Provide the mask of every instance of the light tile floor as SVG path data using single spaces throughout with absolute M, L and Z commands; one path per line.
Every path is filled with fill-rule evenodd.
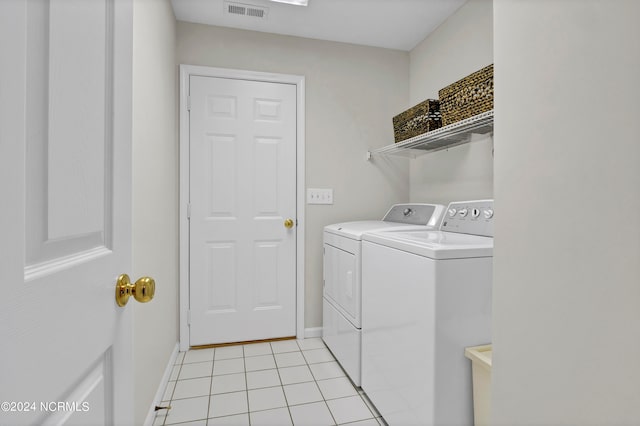
M 386 425 L 361 389 L 355 388 L 320 338 L 292 340 L 192 350 L 179 353 L 163 398 L 163 405 L 171 405 L 172 409 L 158 411 L 154 425 L 263 425 L 311 425 L 318 426 L 335 425 L 372 426 Z

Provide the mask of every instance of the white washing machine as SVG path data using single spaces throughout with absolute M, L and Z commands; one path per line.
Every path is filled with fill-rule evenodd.
M 374 221 L 361 221 L 340 223 L 326 226 L 324 230 L 324 259 L 323 273 L 324 277 L 323 298 L 323 340 L 356 386 L 360 386 L 361 376 L 361 237 L 364 232 L 385 229 L 437 229 L 445 206 L 432 204 L 398 204 L 391 207 L 382 220 Z
M 493 239 L 493 200 L 450 203 L 439 230 L 430 231 L 402 230 L 364 233 L 362 240 L 362 388 L 389 425 L 432 425 L 473 426 L 472 383 L 470 363 L 464 356 L 464 347 L 491 343 L 491 302 Z

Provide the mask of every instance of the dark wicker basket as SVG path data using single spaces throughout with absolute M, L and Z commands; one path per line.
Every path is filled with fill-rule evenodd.
M 439 91 L 440 109 L 442 116 L 442 125 L 448 125 L 493 109 L 493 64 L 492 64 L 444 88 Z
M 393 116 L 394 138 L 396 143 L 400 142 L 405 140 L 436 129 L 442 127 L 442 122 L 440 112 L 440 104 L 438 100 L 428 99 L 427 100 L 409 109 L 394 117 Z

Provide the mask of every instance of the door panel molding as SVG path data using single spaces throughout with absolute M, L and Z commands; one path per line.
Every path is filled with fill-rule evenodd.
M 114 21 L 115 7 L 112 0 L 103 0 L 101 4 L 82 4 L 83 19 L 70 21 L 67 17 L 78 13 L 78 3 L 51 4 L 43 1 L 27 2 L 27 35 L 26 136 L 26 259 L 25 278 L 31 279 L 31 269 L 42 270 L 47 264 L 66 263 L 71 257 L 81 261 L 98 248 L 111 250 L 113 164 L 114 42 Z M 78 52 L 74 57 L 64 55 L 65 51 Z M 102 138 L 95 138 L 97 128 L 104 134 Z M 73 34 L 85 34 L 82 39 Z M 105 46 L 96 50 L 95 45 Z
M 296 146 L 296 212 L 297 222 L 296 247 L 296 338 L 305 338 L 304 317 L 305 285 L 304 272 L 305 222 L 304 210 L 305 204 L 305 82 L 304 76 L 210 67 L 181 64 L 180 69 L 180 133 L 179 137 L 180 151 L 180 298 L 180 350 L 185 352 L 189 347 L 189 208 L 189 178 L 190 174 L 189 153 L 189 82 L 191 76 L 215 77 L 277 83 L 292 84 L 296 86 L 297 119 Z M 279 112 L 278 106 L 268 99 L 266 99 L 254 108 L 256 116 L 268 121 L 277 119 Z M 233 114 L 235 109 L 232 99 L 212 99 L 210 105 L 212 114 Z

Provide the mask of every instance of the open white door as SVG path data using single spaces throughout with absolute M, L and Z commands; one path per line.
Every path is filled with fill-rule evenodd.
M 131 306 L 120 308 L 115 303 L 116 277 L 131 270 L 131 131 L 132 0 L 28 0 L 4 0 L 0 2 L 0 189 L 2 198 L 0 212 L 0 338 L 2 342 L 0 357 L 0 424 L 133 424 Z

